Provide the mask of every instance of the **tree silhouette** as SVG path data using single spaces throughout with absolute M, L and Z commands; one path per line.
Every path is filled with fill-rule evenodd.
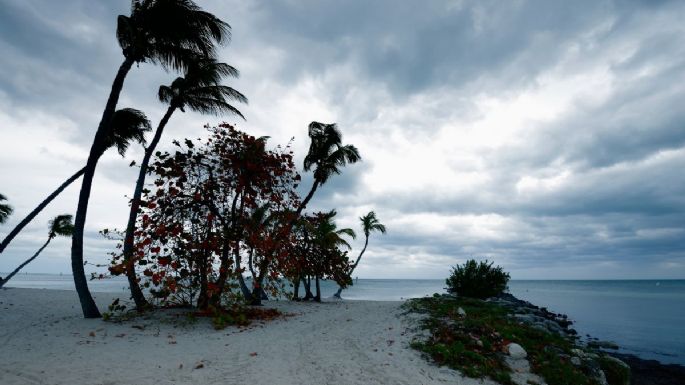
M 363 231 L 365 236 L 365 241 L 364 246 L 352 267 L 351 266 L 350 276 L 356 268 L 362 256 L 367 248 L 370 234 L 375 231 L 385 234 L 386 232 L 386 227 L 382 224 L 378 220 L 374 211 L 372 211 L 367 214 L 359 218 L 362 224 Z M 340 285 L 337 292 L 333 295 L 337 298 L 340 298 L 343 289 Z
M 232 113 L 244 118 L 240 112 L 228 102 L 235 101 L 247 103 L 247 98 L 239 92 L 230 87 L 219 84 L 224 77 L 238 77 L 238 71 L 229 65 L 210 58 L 197 58 L 195 62 L 189 65 L 185 75 L 174 80 L 170 86 L 161 86 L 159 90 L 159 100 L 169 105 L 168 109 L 158 125 L 153 138 L 146 150 L 140 168 L 131 204 L 124 242 L 124 261 L 128 263 L 127 276 L 132 297 L 138 310 L 142 310 L 148 305 L 141 290 L 135 273 L 133 257 L 133 249 L 135 225 L 150 160 L 161 138 L 164 129 L 173 113 L 178 109 L 183 112 L 187 109 L 205 114 L 215 114 Z
M 100 318 L 100 313 L 89 291 L 83 265 L 83 236 L 89 199 L 95 170 L 110 129 L 110 122 L 114 113 L 126 77 L 134 63 L 149 62 L 165 67 L 185 71 L 196 56 L 215 57 L 215 45 L 230 39 L 230 26 L 210 13 L 203 11 L 192 0 L 133 0 L 130 16 L 119 15 L 116 35 L 124 57 L 113 82 L 109 96 L 94 138 L 84 172 L 75 219 L 75 227 L 72 239 L 71 261 L 74 280 L 84 316 L 88 318 Z
M 0 203 L 0 224 L 4 223 L 11 214 L 13 212 L 13 208 L 8 204 L 4 203 Z M 5 201 L 8 199 L 2 194 L 0 194 L 0 202 Z
M 309 192 L 301 204 L 296 213 L 298 217 L 312 198 L 318 187 L 326 183 L 331 176 L 337 174 L 341 174 L 341 168 L 348 164 L 353 164 L 362 159 L 356 147 L 352 145 L 342 145 L 342 135 L 336 124 L 327 124 L 316 122 L 312 122 L 309 126 L 308 134 L 311 139 L 309 150 L 304 160 L 304 171 L 310 171 L 313 167 L 314 171 L 314 182 Z
M 338 229 L 334 219 L 337 214 L 336 210 L 332 210 L 326 213 L 322 213 L 315 215 L 313 223 L 310 224 L 310 232 L 312 236 L 312 241 L 315 246 L 310 256 L 312 268 L 311 270 L 315 277 L 316 290 L 315 301 L 320 302 L 321 300 L 320 280 L 324 275 L 335 276 L 339 276 L 340 272 L 334 270 L 343 267 L 336 263 L 332 260 L 341 256 L 340 252 L 340 248 L 351 249 L 350 244 L 342 237 L 345 235 L 353 239 L 357 238 L 355 232 L 349 228 Z
M 56 217 L 49 221 L 48 227 L 49 231 L 48 238 L 44 245 L 31 257 L 21 264 L 4 279 L 0 278 L 0 289 L 15 275 L 24 267 L 38 257 L 40 254 L 56 236 L 70 236 L 73 232 L 72 215 L 64 214 Z
M 144 133 L 151 130 L 150 123 L 143 112 L 130 108 L 125 108 L 116 111 L 113 117 L 112 123 L 112 128 L 105 142 L 105 148 L 102 153 L 110 148 L 115 147 L 120 155 L 123 157 L 128 147 L 130 142 L 134 141 L 143 144 L 145 143 Z M 50 203 L 70 185 L 76 180 L 83 175 L 85 171 L 84 167 L 71 176 L 46 198 L 33 210 L 13 228 L 11 232 L 6 236 L 0 244 L 0 253 L 2 253 L 9 244 L 19 233 L 27 225 Z

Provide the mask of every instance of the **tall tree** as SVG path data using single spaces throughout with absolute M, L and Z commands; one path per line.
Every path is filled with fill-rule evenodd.
M 357 238 L 355 232 L 349 228 L 338 229 L 334 219 L 337 214 L 336 210 L 331 210 L 330 212 L 317 214 L 312 225 L 312 241 L 316 246 L 311 256 L 313 268 L 311 270 L 315 275 L 316 294 L 313 299 L 319 303 L 321 300 L 320 279 L 327 275 L 332 277 L 341 275 L 339 270 L 348 270 L 334 259 L 347 261 L 347 257 L 339 258 L 342 256 L 340 249 L 345 248 L 349 250 L 352 246 L 342 237 L 345 235 L 353 239 Z M 345 261 L 344 266 L 350 266 Z M 346 277 L 350 274 L 343 272 Z
M 89 290 L 83 266 L 83 236 L 89 199 L 95 170 L 110 129 L 110 122 L 115 110 L 126 76 L 135 63 L 149 62 L 161 65 L 166 68 L 185 70 L 196 55 L 215 57 L 215 44 L 225 42 L 230 36 L 230 26 L 210 13 L 203 11 L 191 0 L 132 0 L 131 16 L 119 15 L 117 26 L 117 38 L 125 58 L 116 75 L 104 110 L 94 138 L 84 172 L 75 219 L 75 226 L 72 240 L 71 261 L 74 280 L 84 316 L 88 318 L 96 318 L 101 316 Z
M 11 214 L 13 212 L 13 208 L 8 204 L 4 203 L 0 203 L 0 224 L 4 223 Z M 5 201 L 8 199 L 2 194 L 0 194 L 0 202 Z
M 48 226 L 49 230 L 48 238 L 44 245 L 31 257 L 20 265 L 4 279 L 0 278 L 0 289 L 15 275 L 24 267 L 38 257 L 39 255 L 56 236 L 71 236 L 73 231 L 72 215 L 67 214 L 63 214 L 51 219 Z
M 374 211 L 372 211 L 367 214 L 359 218 L 362 224 L 363 231 L 365 236 L 365 241 L 364 246 L 352 267 L 351 266 L 350 276 L 356 268 L 362 256 L 367 248 L 370 234 L 375 231 L 385 234 L 386 232 L 386 227 L 382 224 L 378 220 Z M 339 286 L 338 290 L 334 295 L 336 298 L 340 298 L 343 287 Z
M 106 140 L 104 151 L 110 148 L 115 147 L 120 155 L 124 156 L 130 142 L 145 143 L 144 133 L 151 130 L 150 123 L 144 113 L 138 110 L 130 108 L 125 108 L 116 111 L 113 117 L 112 123 L 112 128 Z M 85 171 L 85 167 L 79 170 L 64 182 L 13 228 L 0 244 L 0 253 L 2 253 L 12 240 L 50 203 L 72 183 L 83 175 Z
M 227 64 L 218 62 L 214 59 L 198 57 L 196 61 L 189 66 L 184 77 L 177 77 L 170 86 L 161 86 L 158 94 L 159 100 L 170 105 L 159 123 L 152 140 L 146 149 L 140 168 L 132 200 L 124 241 L 124 260 L 127 264 L 127 276 L 132 297 L 138 310 L 142 310 L 147 306 L 147 302 L 139 285 L 134 266 L 133 254 L 135 225 L 140 205 L 141 198 L 150 161 L 160 140 L 165 127 L 174 112 L 178 110 L 183 112 L 187 109 L 205 114 L 217 114 L 232 113 L 244 118 L 240 111 L 230 104 L 229 101 L 236 101 L 247 104 L 247 98 L 239 92 L 230 87 L 219 84 L 224 77 L 237 77 L 239 71 Z
M 355 145 L 342 145 L 342 135 L 336 124 L 327 124 L 316 122 L 311 122 L 308 128 L 308 134 L 311 140 L 310 147 L 304 161 L 304 170 L 309 171 L 313 169 L 314 179 L 313 184 L 305 199 L 301 201 L 293 215 L 287 215 L 291 219 L 283 221 L 282 229 L 286 229 L 282 233 L 289 234 L 293 227 L 298 221 L 303 211 L 311 200 L 319 186 L 323 185 L 334 175 L 341 173 L 341 168 L 349 164 L 353 164 L 362 159 Z M 261 269 L 257 279 L 253 283 L 255 287 L 251 300 L 252 305 L 261 305 L 261 288 L 267 269 Z
M 318 187 L 326 183 L 332 175 L 341 174 L 341 168 L 348 164 L 353 164 L 362 159 L 355 145 L 342 145 L 342 134 L 335 124 L 327 124 L 316 122 L 312 122 L 309 126 L 308 132 L 311 142 L 308 153 L 304 160 L 304 170 L 307 171 L 314 169 L 314 182 L 309 192 L 299 206 L 295 217 L 298 217 L 312 198 Z

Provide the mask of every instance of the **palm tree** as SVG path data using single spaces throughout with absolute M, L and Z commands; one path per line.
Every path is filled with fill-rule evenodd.
M 374 211 L 370 211 L 369 213 L 359 218 L 362 224 L 363 231 L 365 236 L 365 241 L 364 246 L 352 267 L 351 266 L 350 275 L 354 271 L 358 264 L 368 245 L 369 237 L 372 232 L 377 231 L 383 234 L 387 233 L 386 232 L 386 227 L 382 224 L 378 220 Z M 338 291 L 334 295 L 336 298 L 340 298 L 343 289 L 340 285 Z
M 95 170 L 110 129 L 109 123 L 115 110 L 126 76 L 135 63 L 150 62 L 168 68 L 186 70 L 195 56 L 215 57 L 215 44 L 224 42 L 230 38 L 230 26 L 213 15 L 200 9 L 193 0 L 132 0 L 131 16 L 119 15 L 117 26 L 117 37 L 124 59 L 114 79 L 110 93 L 92 144 L 83 177 L 75 219 L 75 227 L 72 239 L 71 261 L 75 285 L 85 318 L 99 318 L 100 313 L 89 291 L 83 267 L 83 235 L 89 199 Z
M 334 219 L 337 214 L 336 210 L 331 210 L 330 212 L 319 215 L 312 231 L 314 244 L 318 247 L 318 251 L 313 258 L 320 258 L 319 264 L 326 265 L 326 260 L 331 252 L 337 252 L 341 248 L 351 249 L 350 245 L 343 237 L 345 234 L 353 239 L 357 238 L 355 232 L 349 228 L 338 229 Z M 320 280 L 322 272 L 320 268 L 315 269 L 316 296 L 314 297 L 314 301 L 321 302 Z
M 20 265 L 4 279 L 0 278 L 0 289 L 15 275 L 24 267 L 38 257 L 38 256 L 56 236 L 71 236 L 73 231 L 72 215 L 64 214 L 60 215 L 49 221 L 49 235 L 47 240 L 45 243 L 35 254 Z
M 151 130 L 151 126 L 149 121 L 143 112 L 130 108 L 125 108 L 116 111 L 113 116 L 112 125 L 112 129 L 106 141 L 106 145 L 105 150 L 114 147 L 123 158 L 131 140 L 143 144 L 145 143 L 144 133 Z M 85 171 L 85 167 L 79 170 L 64 182 L 13 228 L 11 232 L 6 236 L 0 244 L 0 253 L 2 253 L 9 244 L 23 228 L 27 225 L 50 203 L 70 185 L 76 180 L 83 175 Z
M 126 270 L 132 297 L 138 310 L 142 310 L 148 305 L 138 283 L 134 268 L 133 251 L 135 224 L 150 160 L 161 138 L 164 129 L 172 115 L 177 109 L 183 112 L 187 109 L 205 114 L 213 114 L 232 113 L 244 118 L 240 112 L 228 102 L 235 101 L 247 103 L 246 97 L 234 89 L 220 84 L 221 80 L 226 76 L 237 77 L 239 72 L 229 65 L 210 58 L 198 58 L 196 62 L 190 65 L 184 77 L 180 77 L 174 80 L 170 86 L 161 86 L 158 94 L 160 101 L 167 103 L 169 107 L 160 122 L 153 138 L 146 150 L 140 168 L 132 200 L 123 249 L 124 260 L 127 264 Z
M 309 171 L 314 167 L 314 182 L 309 192 L 298 208 L 295 216 L 297 219 L 313 196 L 318 187 L 326 183 L 332 175 L 341 173 L 340 168 L 348 164 L 353 164 L 362 159 L 356 147 L 352 145 L 342 145 L 342 135 L 336 124 L 327 124 L 316 122 L 312 122 L 309 126 L 309 130 L 308 134 L 311 139 L 310 148 L 304 160 L 304 170 Z
M 13 212 L 13 208 L 8 204 L 2 203 L 0 203 L 0 224 L 4 223 L 11 214 Z M 0 194 L 0 202 L 5 201 L 8 199 L 2 194 Z

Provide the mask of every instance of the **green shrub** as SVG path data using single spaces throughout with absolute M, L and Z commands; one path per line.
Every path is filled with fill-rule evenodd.
M 453 267 L 450 277 L 446 279 L 447 289 L 449 293 L 456 294 L 460 296 L 483 299 L 498 295 L 504 291 L 510 278 L 509 274 L 503 271 L 500 266 L 492 267 L 493 262 L 483 261 L 478 263 L 474 260 L 469 260 L 463 265 L 457 265 Z

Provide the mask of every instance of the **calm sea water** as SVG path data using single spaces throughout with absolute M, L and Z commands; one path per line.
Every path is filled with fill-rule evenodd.
M 613 341 L 619 344 L 624 352 L 667 363 L 685 364 L 685 280 L 571 281 L 532 281 L 516 280 L 510 282 L 509 289 L 515 296 L 556 312 L 567 314 L 575 323 L 574 327 L 582 336 L 587 334 L 600 339 Z M 398 300 L 429 295 L 444 291 L 444 280 L 393 280 L 359 279 L 353 286 L 342 293 L 345 299 L 371 300 Z M 70 275 L 32 274 L 21 274 L 14 277 L 8 287 L 36 288 L 73 290 L 73 281 Z M 126 294 L 127 284 L 124 278 L 99 281 L 92 281 L 88 284 L 93 292 L 109 292 Z M 322 282 L 323 297 L 330 297 L 337 288 L 333 282 Z

